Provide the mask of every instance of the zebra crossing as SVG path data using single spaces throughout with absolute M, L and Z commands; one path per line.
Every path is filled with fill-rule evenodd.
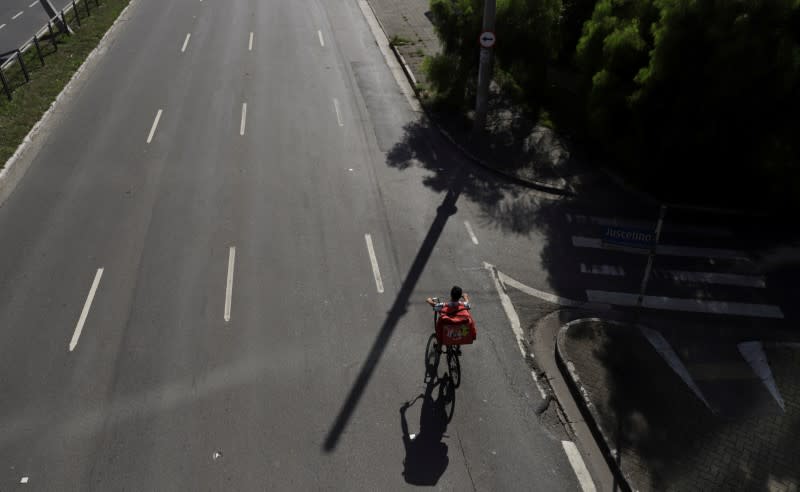
M 610 249 L 603 244 L 603 230 L 609 226 L 642 230 L 655 230 L 656 221 L 565 213 L 564 217 L 570 236 L 571 253 L 570 258 L 574 259 L 574 277 L 588 301 L 619 306 L 640 306 L 646 309 L 777 319 L 784 319 L 782 308 L 772 302 L 766 277 L 749 255 L 747 241 L 738 237 L 735 231 L 728 227 L 664 222 L 644 294 L 640 299 L 639 295 L 646 268 L 646 256 L 633 252 Z

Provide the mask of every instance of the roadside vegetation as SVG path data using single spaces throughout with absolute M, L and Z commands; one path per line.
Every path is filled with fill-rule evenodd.
M 71 12 L 67 14 L 67 19 L 74 31 L 73 36 L 59 35 L 57 39 L 58 49 L 54 48 L 50 40 L 40 40 L 45 62 L 43 67 L 33 47 L 23 55 L 31 80 L 26 83 L 23 72 L 16 63 L 4 73 L 13 89 L 13 98 L 10 102 L 0 88 L 0 170 L 13 154 L 31 129 L 36 124 L 92 50 L 96 47 L 100 40 L 130 0 L 102 0 L 98 8 L 93 0 L 91 4 L 91 16 L 86 16 L 85 10 L 79 10 L 81 17 L 81 26 L 77 25 Z M 85 8 L 81 1 L 77 8 Z
M 497 0 L 495 80 L 509 98 L 522 106 L 542 122 L 574 137 L 593 157 L 664 200 L 753 209 L 776 208 L 800 204 L 800 22 L 800 0 Z M 466 111 L 474 101 L 483 0 L 431 0 L 431 8 L 444 52 L 425 61 L 433 108 Z

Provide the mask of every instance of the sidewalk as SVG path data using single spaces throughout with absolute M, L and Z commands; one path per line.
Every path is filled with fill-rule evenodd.
M 480 165 L 523 184 L 558 194 L 574 194 L 580 188 L 586 188 L 600 180 L 609 185 L 608 178 L 581 165 L 570 153 L 565 141 L 548 128 L 537 125 L 511 103 L 498 95 L 493 85 L 485 138 L 475 140 L 469 115 L 433 113 L 426 107 L 426 112 L 442 133 L 469 158 Z M 367 0 L 387 36 L 393 43 L 393 48 L 418 96 L 428 83 L 422 67 L 424 58 L 441 52 L 441 45 L 436 34 L 429 10 L 429 0 Z
M 745 343 L 768 336 L 756 327 L 744 329 L 730 337 L 698 341 L 695 330 L 692 337 L 671 335 L 669 341 L 659 331 L 626 323 L 593 319 L 571 322 L 560 329 L 557 339 L 557 350 L 566 380 L 570 383 L 590 427 L 612 457 L 633 490 L 741 490 L 800 491 L 800 383 L 796 376 L 800 363 L 800 344 L 783 342 Z M 693 327 L 682 326 L 682 332 L 687 333 Z

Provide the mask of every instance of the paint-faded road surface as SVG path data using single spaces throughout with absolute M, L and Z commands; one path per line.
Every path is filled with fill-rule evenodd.
M 356 0 L 202 0 L 135 0 L 98 67 L 80 80 L 77 93 L 50 122 L 45 143 L 0 214 L 0 490 L 392 490 L 430 484 L 446 490 L 579 490 L 559 435 L 547 430 L 533 412 L 541 400 L 482 261 L 495 262 L 503 253 L 502 230 L 484 210 L 501 185 L 458 160 L 448 145 L 420 126 L 393 77 Z M 476 344 L 463 350 L 461 385 L 450 398 L 448 388 L 424 384 L 424 350 L 432 325 L 424 297 L 444 294 L 456 282 L 472 295 L 480 331 Z

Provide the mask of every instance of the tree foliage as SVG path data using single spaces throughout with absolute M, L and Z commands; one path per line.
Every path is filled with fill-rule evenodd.
M 749 183 L 770 184 L 785 192 L 797 185 L 800 123 L 798 112 L 800 77 L 800 0 L 599 0 L 578 44 L 576 58 L 586 80 L 588 98 L 587 121 L 596 139 L 633 171 L 666 185 L 694 186 L 696 195 L 721 180 L 732 193 Z

